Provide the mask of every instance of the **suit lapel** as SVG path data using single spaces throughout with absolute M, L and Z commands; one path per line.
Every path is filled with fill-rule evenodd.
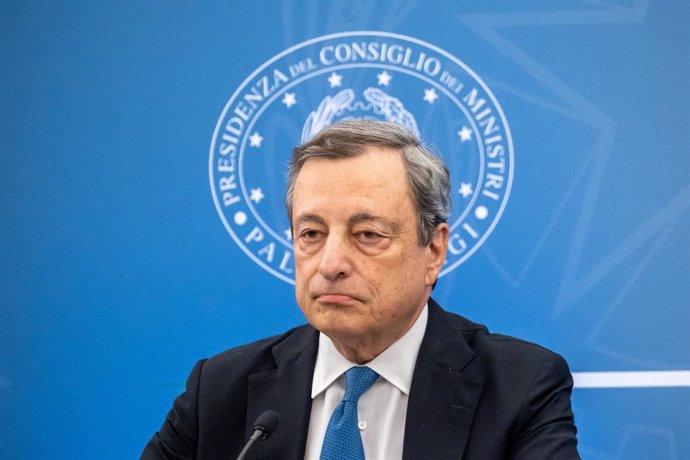
M 461 331 L 453 329 L 447 315 L 434 301 L 430 299 L 428 323 L 415 368 L 408 403 L 404 441 L 403 459 L 432 458 L 461 458 L 466 447 L 472 424 L 476 407 L 483 387 L 483 377 L 476 372 L 476 367 L 471 364 L 475 356 L 465 341 Z
M 304 458 L 311 408 L 311 390 L 314 367 L 318 345 L 318 332 L 307 326 L 274 347 L 273 352 L 276 368 L 248 376 L 249 386 L 247 408 L 247 438 L 252 430 L 252 424 L 263 411 L 271 409 L 280 415 L 280 423 L 274 434 L 269 438 L 258 442 L 252 447 L 250 458 L 273 459 L 300 459 Z

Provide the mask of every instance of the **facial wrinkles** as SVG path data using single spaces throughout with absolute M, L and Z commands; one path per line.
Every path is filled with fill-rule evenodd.
M 315 222 L 319 225 L 323 225 L 325 234 L 318 252 L 307 256 L 317 259 L 313 261 L 315 266 L 313 270 L 317 271 L 324 258 L 338 258 L 340 263 L 347 263 L 352 269 L 348 276 L 329 277 L 313 276 L 311 290 L 318 292 L 326 288 L 330 289 L 345 288 L 349 283 L 348 277 L 364 274 L 370 274 L 372 265 L 379 265 L 374 267 L 378 272 L 391 270 L 395 270 L 403 258 L 412 255 L 401 252 L 404 245 L 400 243 L 416 236 L 400 222 L 366 212 L 357 212 L 342 223 L 342 216 L 335 222 L 330 218 L 324 218 L 310 214 L 306 214 L 297 218 L 297 234 L 301 222 L 308 223 Z M 364 230 L 374 232 L 382 236 L 377 244 L 367 245 L 360 243 L 357 239 L 356 232 Z M 379 294 L 378 286 L 365 276 L 364 279 L 375 294 Z M 325 222 L 331 222 L 330 227 Z M 380 265 L 385 262 L 385 266 Z

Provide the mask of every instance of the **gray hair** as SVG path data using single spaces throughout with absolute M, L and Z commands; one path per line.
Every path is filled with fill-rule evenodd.
M 289 220 L 292 226 L 293 198 L 294 188 L 297 177 L 303 165 L 311 158 L 339 159 L 353 157 L 363 153 L 366 147 L 371 146 L 393 149 L 400 152 L 405 165 L 409 185 L 418 215 L 418 238 L 420 246 L 426 246 L 430 244 L 438 224 L 447 222 L 450 214 L 450 179 L 448 169 L 442 159 L 421 143 L 415 135 L 404 128 L 394 123 L 364 119 L 354 119 L 340 122 L 323 129 L 310 140 L 294 148 L 288 171 L 288 185 L 286 197 L 286 208 Z

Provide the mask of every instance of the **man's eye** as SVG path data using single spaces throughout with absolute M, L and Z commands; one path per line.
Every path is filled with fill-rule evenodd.
M 357 234 L 357 235 L 360 240 L 366 242 L 375 242 L 382 238 L 382 235 L 372 231 L 362 231 Z
M 309 241 L 317 239 L 320 233 L 316 230 L 308 229 L 309 230 L 305 230 L 300 233 L 299 237 L 304 240 Z

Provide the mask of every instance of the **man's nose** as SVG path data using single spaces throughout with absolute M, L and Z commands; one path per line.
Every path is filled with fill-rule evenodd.
M 318 272 L 325 278 L 331 281 L 341 277 L 347 277 L 351 272 L 352 268 L 350 254 L 350 248 L 346 239 L 332 234 L 329 234 L 323 247 Z

